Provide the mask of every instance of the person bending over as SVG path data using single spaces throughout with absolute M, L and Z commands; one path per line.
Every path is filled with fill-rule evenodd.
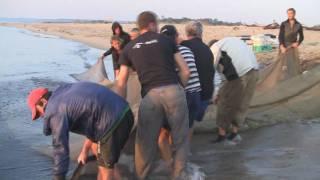
M 241 39 L 234 37 L 229 37 L 216 42 L 212 45 L 211 49 L 214 55 L 214 65 L 216 69 L 223 81 L 221 87 L 216 94 L 215 101 L 217 104 L 217 117 L 216 117 L 219 134 L 214 143 L 218 143 L 225 142 L 231 144 L 235 144 L 240 142 L 241 138 L 238 132 L 240 126 L 243 122 L 246 116 L 246 114 L 255 91 L 258 78 L 258 64 L 255 56 L 252 50 Z M 231 133 L 227 138 L 227 132 L 231 127 Z
M 114 176 L 114 168 L 119 159 L 121 150 L 122 150 L 129 136 L 133 124 L 134 118 L 128 104 L 124 99 L 105 87 L 97 84 L 86 82 L 81 82 L 77 83 L 69 83 L 62 85 L 52 92 L 45 88 L 38 88 L 31 91 L 28 97 L 27 102 L 32 114 L 32 120 L 35 120 L 42 116 L 44 120 L 44 135 L 52 135 L 53 155 L 54 159 L 53 174 L 55 180 L 61 180 L 65 179 L 69 164 L 69 131 L 78 134 L 85 136 L 91 141 L 98 144 L 96 149 L 98 160 L 98 179 L 103 180 L 111 180 Z

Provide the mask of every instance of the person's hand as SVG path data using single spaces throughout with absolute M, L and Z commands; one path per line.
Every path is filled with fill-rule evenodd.
M 66 180 L 65 176 L 63 175 L 54 175 L 52 179 L 55 180 Z
M 299 43 L 296 42 L 292 44 L 291 47 L 296 48 L 297 48 L 299 47 Z
M 287 71 L 288 67 L 287 69 L 287 66 L 282 66 L 282 71 Z
M 282 45 L 281 44 L 280 49 L 281 53 L 283 54 L 287 52 L 287 48 Z
M 88 153 L 86 152 L 81 151 L 81 153 L 79 155 L 77 160 L 79 164 L 83 164 L 83 166 L 86 162 L 88 155 Z
M 100 57 L 101 60 L 102 58 L 102 61 L 105 57 L 103 53 Z

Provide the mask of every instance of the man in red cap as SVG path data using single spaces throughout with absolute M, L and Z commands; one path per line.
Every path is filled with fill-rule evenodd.
M 122 149 L 128 139 L 133 123 L 134 118 L 127 102 L 121 97 L 104 87 L 97 84 L 86 82 L 72 83 L 62 85 L 52 92 L 45 88 L 39 88 L 32 90 L 28 97 L 28 105 L 32 113 L 32 121 L 40 117 L 44 117 L 44 135 L 52 135 L 53 141 L 54 166 L 53 173 L 55 180 L 63 180 L 68 170 L 69 160 L 69 131 L 86 136 L 90 141 L 98 144 L 98 164 L 99 168 L 98 179 L 113 179 L 114 173 L 113 169 L 119 158 Z
M 33 90 L 32 90 L 28 97 L 28 105 L 31 110 L 32 114 L 32 120 L 35 120 L 40 117 L 39 116 L 44 114 L 44 108 L 41 108 L 45 106 L 39 104 L 41 104 L 47 103 L 48 96 L 50 96 L 51 92 L 49 92 L 47 88 L 38 88 Z

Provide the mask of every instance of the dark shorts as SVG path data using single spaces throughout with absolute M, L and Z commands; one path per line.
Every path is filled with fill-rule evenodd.
M 189 113 L 189 128 L 192 128 L 194 123 L 194 120 L 196 120 L 201 108 L 201 97 L 200 92 L 194 92 L 190 93 L 186 92 L 186 97 Z
M 202 121 L 208 106 L 209 106 L 210 102 L 210 100 L 201 100 L 200 105 L 200 106 L 196 120 L 199 122 L 200 122 Z
M 98 166 L 100 166 L 105 167 L 110 169 L 114 168 L 114 166 L 118 161 L 119 160 L 121 151 L 125 145 L 129 137 L 132 128 L 134 123 L 134 118 L 133 114 L 131 110 L 130 110 L 125 113 L 125 114 L 121 120 L 120 124 L 118 126 L 106 140 L 98 142 L 98 155 L 97 160 Z

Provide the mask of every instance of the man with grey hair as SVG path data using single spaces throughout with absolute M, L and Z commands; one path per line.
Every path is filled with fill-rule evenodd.
M 187 40 L 183 41 L 180 45 L 190 48 L 194 54 L 196 67 L 198 71 L 199 75 L 200 83 L 202 89 L 200 94 L 201 96 L 201 106 L 198 114 L 196 118 L 197 121 L 202 121 L 203 117 L 208 106 L 211 101 L 214 89 L 213 81 L 214 75 L 213 59 L 213 55 L 208 46 L 203 43 L 202 39 L 203 27 L 201 23 L 197 21 L 191 21 L 186 25 L 185 30 L 187 36 Z
M 197 37 L 201 39 L 202 38 L 203 28 L 202 24 L 198 21 L 192 21 L 188 23 L 185 28 L 186 33 L 188 37 Z

